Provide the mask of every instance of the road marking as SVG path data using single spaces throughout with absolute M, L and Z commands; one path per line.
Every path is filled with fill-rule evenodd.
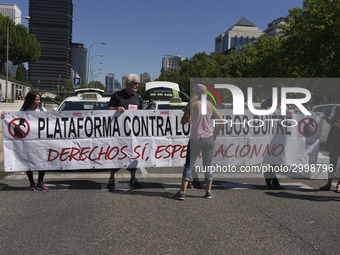
M 46 184 L 45 182 L 45 186 L 47 186 L 50 190 L 50 191 L 54 192 L 55 191 L 68 191 L 70 186 L 70 184 Z
M 146 169 L 147 168 L 141 167 L 139 168 L 142 173 L 142 175 L 144 175 L 148 176 L 148 173 Z
M 281 183 L 281 187 L 286 190 L 313 190 L 316 188 L 313 188 L 302 183 Z

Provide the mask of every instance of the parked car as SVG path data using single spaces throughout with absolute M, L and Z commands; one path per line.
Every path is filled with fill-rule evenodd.
M 186 107 L 188 103 L 189 102 L 182 102 L 180 98 L 171 98 L 170 101 L 153 101 L 148 104 L 145 109 L 155 110 L 172 109 L 182 109 Z
M 83 110 L 102 110 L 107 109 L 109 101 L 110 101 L 110 97 L 104 97 L 102 96 L 104 92 L 103 90 L 97 89 L 77 89 L 79 90 L 75 90 L 76 95 L 74 96 L 69 97 L 64 100 L 57 109 L 57 111 L 62 111 Z
M 340 105 L 340 104 L 327 104 L 323 105 L 318 105 L 313 107 L 312 112 L 315 112 L 322 113 L 329 118 L 330 118 L 333 116 L 337 106 L 338 108 Z M 321 134 L 320 142 L 322 143 L 326 143 L 328 134 L 330 130 L 331 127 L 330 126 L 326 121 L 323 121 L 323 124 Z
M 43 98 L 42 96 L 41 101 L 41 105 L 48 110 L 53 110 L 57 109 L 60 104 L 61 103 L 59 103 L 54 100 L 50 98 Z

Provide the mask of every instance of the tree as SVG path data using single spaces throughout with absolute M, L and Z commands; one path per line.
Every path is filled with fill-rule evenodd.
M 299 77 L 340 77 L 340 49 L 338 45 L 340 37 L 340 0 L 330 0 L 326 1 L 320 0 L 308 0 L 306 9 L 295 8 L 289 11 L 290 15 L 290 26 L 283 29 L 283 48 L 290 64 L 294 67 L 296 72 Z
M 2 31 L 0 34 L 0 69 L 2 73 L 4 73 L 7 56 L 7 23 L 9 26 L 9 39 L 8 37 L 9 45 L 9 53 L 8 57 L 11 62 L 15 65 L 20 64 L 26 62 L 33 62 L 38 60 L 40 56 L 40 45 L 37 41 L 35 35 L 29 34 L 26 27 L 20 24 L 16 25 L 9 17 L 3 17 L 0 13 L 0 31 Z

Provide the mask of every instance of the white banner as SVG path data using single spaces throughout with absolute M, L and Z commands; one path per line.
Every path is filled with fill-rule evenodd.
M 127 111 L 123 113 L 105 110 L 97 111 L 57 112 L 53 111 L 41 112 L 6 112 L 3 121 L 4 167 L 5 171 L 50 170 L 103 169 L 130 167 L 179 167 L 184 165 L 190 128 L 188 124 L 183 126 L 179 123 L 184 112 L 177 110 L 169 110 L 153 111 L 149 110 Z M 293 114 L 287 117 L 275 115 L 264 117 L 255 116 L 249 113 L 241 116 L 235 115 L 228 109 L 220 112 L 224 118 L 223 128 L 215 144 L 214 162 L 223 165 L 246 165 L 266 163 L 277 164 L 308 164 L 315 163 L 318 152 L 322 121 L 318 116 L 307 117 L 302 114 Z

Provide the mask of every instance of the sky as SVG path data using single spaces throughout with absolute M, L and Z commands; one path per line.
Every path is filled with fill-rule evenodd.
M 141 74 L 147 71 L 152 78 L 159 78 L 163 55 L 179 55 L 184 58 L 190 58 L 200 52 L 210 53 L 214 51 L 215 38 L 226 31 L 241 18 L 244 17 L 253 23 L 262 30 L 266 29 L 268 24 L 276 18 L 288 15 L 288 10 L 297 7 L 302 7 L 303 0 L 240 0 L 236 1 L 224 0 L 173 0 L 169 1 L 161 0 L 73 0 L 73 43 L 83 43 L 87 49 L 93 42 L 105 42 L 105 45 L 95 44 L 91 47 L 92 63 L 97 74 L 97 79 L 103 83 L 107 74 L 114 73 L 117 80 L 121 82 L 122 76 L 131 73 Z M 29 15 L 28 0 L 5 0 L 4 3 L 16 4 L 21 10 L 23 16 Z M 27 20 L 22 20 L 23 25 L 28 26 Z M 95 56 L 103 53 L 103 57 Z

